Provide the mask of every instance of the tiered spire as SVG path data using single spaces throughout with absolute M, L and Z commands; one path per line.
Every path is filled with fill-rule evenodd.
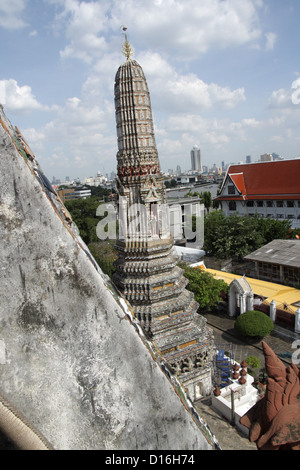
M 212 335 L 204 319 L 197 312 L 198 305 L 195 301 L 192 293 L 186 290 L 187 281 L 177 263 L 177 258 L 174 252 L 174 244 L 168 224 L 164 224 L 163 220 L 169 220 L 166 216 L 166 193 L 156 146 L 150 96 L 146 79 L 141 66 L 131 58 L 131 47 L 125 34 L 126 39 L 123 49 L 127 59 L 118 69 L 115 81 L 115 103 L 118 144 L 117 160 L 118 164 L 117 177 L 119 216 L 122 235 L 117 242 L 118 257 L 114 282 L 130 303 L 142 326 L 176 374 L 190 381 L 194 377 L 204 377 L 207 384 L 207 394 L 211 391 L 211 362 Z

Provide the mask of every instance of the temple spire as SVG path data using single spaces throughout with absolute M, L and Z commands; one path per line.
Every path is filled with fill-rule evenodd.
M 122 26 L 122 30 L 125 34 L 125 42 L 123 43 L 122 52 L 125 56 L 127 60 L 130 60 L 131 56 L 133 55 L 134 51 L 129 42 L 127 36 L 126 32 L 128 27 Z
M 117 182 L 119 221 L 119 237 L 116 243 L 117 257 L 113 279 L 114 284 L 130 304 L 146 335 L 153 342 L 172 372 L 177 375 L 189 391 L 190 395 L 198 399 L 202 395 L 211 395 L 211 379 L 213 343 L 212 331 L 205 324 L 206 320 L 197 313 L 198 306 L 192 293 L 186 289 L 188 281 L 184 276 L 181 268 L 177 265 L 178 260 L 174 251 L 174 244 L 168 214 L 166 190 L 156 147 L 150 95 L 145 75 L 141 66 L 134 60 L 130 59 L 132 50 L 125 34 L 125 43 L 122 51 L 128 59 L 120 65 L 115 78 L 115 110 L 118 145 L 117 160 Z

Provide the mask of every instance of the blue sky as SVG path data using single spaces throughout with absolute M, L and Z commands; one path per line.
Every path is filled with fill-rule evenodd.
M 6 113 L 13 124 L 19 127 L 28 141 L 46 175 L 51 179 L 55 176 L 60 179 L 93 176 L 99 171 L 105 174 L 116 170 L 117 143 L 115 125 L 113 88 L 115 75 L 119 66 L 125 59 L 121 52 L 123 37 L 121 26 L 126 25 L 129 39 L 135 51 L 134 57 L 144 69 L 150 90 L 158 151 L 163 171 L 180 165 L 183 170 L 190 170 L 190 150 L 196 144 L 201 148 L 203 164 L 208 166 L 245 161 L 246 155 L 251 155 L 253 161 L 258 160 L 261 154 L 275 152 L 287 158 L 300 157 L 300 0 L 170 0 L 102 0 L 96 1 L 64 0 L 0 0 L 0 31 L 1 49 L 0 96 Z

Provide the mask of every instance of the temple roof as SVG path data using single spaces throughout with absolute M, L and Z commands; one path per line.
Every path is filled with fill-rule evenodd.
M 267 162 L 261 162 L 252 164 L 232 165 L 229 168 L 221 190 L 220 195 L 216 200 L 233 199 L 247 200 L 260 199 L 300 199 L 300 182 L 299 178 L 300 166 L 300 158 L 293 160 L 287 160 Z M 223 194 L 223 190 L 228 179 L 233 182 L 240 195 L 230 196 Z

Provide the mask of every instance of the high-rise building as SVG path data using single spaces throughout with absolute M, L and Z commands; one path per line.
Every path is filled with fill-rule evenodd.
M 196 144 L 191 151 L 191 167 L 192 171 L 201 172 L 202 172 L 202 165 L 201 156 L 201 152 L 198 146 Z
M 262 162 L 266 162 L 273 161 L 273 155 L 271 154 L 266 154 L 268 153 L 261 155 L 260 157 L 260 161 Z
M 178 265 L 174 249 L 174 242 L 167 223 L 164 223 L 164 211 L 166 207 L 166 193 L 156 146 L 149 90 L 142 67 L 131 56 L 131 48 L 126 38 L 124 49 L 127 60 L 118 69 L 115 80 L 115 104 L 118 145 L 117 160 L 117 183 L 119 218 L 119 238 L 116 244 L 118 258 L 113 279 L 117 287 L 131 305 L 135 315 L 145 332 L 160 352 L 165 361 L 186 387 L 192 400 L 211 393 L 212 356 L 213 352 L 213 334 L 211 329 L 207 327 L 205 318 L 197 313 L 198 306 L 192 293 L 186 289 L 187 281 Z

